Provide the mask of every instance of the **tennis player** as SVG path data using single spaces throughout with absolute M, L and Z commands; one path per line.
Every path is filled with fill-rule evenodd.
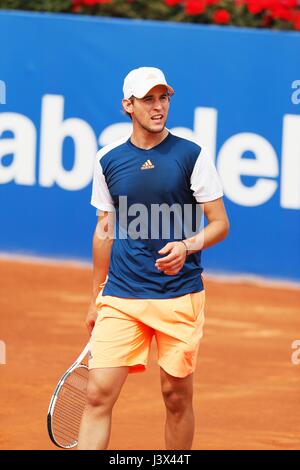
M 91 204 L 97 208 L 99 217 L 93 240 L 93 294 L 85 325 L 91 335 L 87 403 L 81 424 L 78 449 L 106 449 L 109 443 L 112 410 L 128 374 L 145 370 L 151 341 L 155 337 L 157 344 L 162 394 L 166 408 L 165 443 L 167 449 L 191 449 L 194 431 L 193 394 L 193 378 L 199 345 L 203 332 L 205 294 L 202 277 L 201 251 L 221 241 L 227 236 L 229 224 L 222 198 L 223 192 L 215 167 L 207 152 L 194 142 L 175 136 L 165 126 L 173 91 L 160 68 L 143 67 L 130 71 L 124 81 L 122 107 L 132 120 L 133 128 L 132 135 L 103 148 L 98 152 L 95 166 Z M 205 214 L 207 225 L 202 224 L 201 211 Z

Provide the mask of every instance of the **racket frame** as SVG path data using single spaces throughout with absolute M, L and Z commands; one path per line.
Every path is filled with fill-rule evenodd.
M 47 417 L 47 427 L 49 436 L 52 442 L 58 447 L 67 449 L 74 448 L 78 443 L 77 439 L 71 443 L 67 445 L 63 445 L 57 442 L 52 428 L 52 419 L 54 412 L 55 406 L 59 393 L 67 378 L 75 369 L 79 368 L 83 368 L 88 369 L 86 365 L 81 363 L 89 351 L 89 343 L 88 343 L 78 357 L 62 376 L 59 381 L 55 389 L 51 398 L 48 410 Z

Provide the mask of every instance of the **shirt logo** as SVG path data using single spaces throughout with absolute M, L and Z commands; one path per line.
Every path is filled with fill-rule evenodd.
M 148 159 L 141 167 L 140 169 L 142 170 L 149 169 L 153 169 L 154 167 L 154 166 L 151 161 L 151 160 Z

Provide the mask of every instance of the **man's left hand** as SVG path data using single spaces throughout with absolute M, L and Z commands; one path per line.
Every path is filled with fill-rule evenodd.
M 168 242 L 162 249 L 157 252 L 160 254 L 165 254 L 170 253 L 162 258 L 157 259 L 155 265 L 159 270 L 164 272 L 164 274 L 169 275 L 176 275 L 182 268 L 185 262 L 187 254 L 185 245 L 181 242 Z

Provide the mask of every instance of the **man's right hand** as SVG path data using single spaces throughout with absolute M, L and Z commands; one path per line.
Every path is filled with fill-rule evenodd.
M 87 316 L 85 322 L 86 326 L 88 330 L 89 335 L 91 336 L 92 332 L 93 329 L 98 315 L 95 303 L 91 303 L 89 308 Z

